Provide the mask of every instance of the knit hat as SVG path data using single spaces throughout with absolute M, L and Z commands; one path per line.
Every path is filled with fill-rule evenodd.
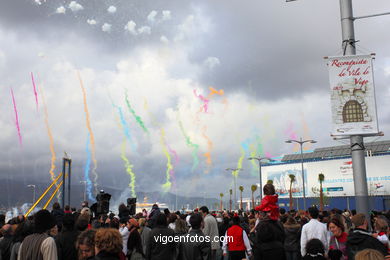
M 49 230 L 55 226 L 56 224 L 56 222 L 55 217 L 47 210 L 43 209 L 39 211 L 34 215 L 34 220 L 35 232 L 39 233 L 43 233 Z

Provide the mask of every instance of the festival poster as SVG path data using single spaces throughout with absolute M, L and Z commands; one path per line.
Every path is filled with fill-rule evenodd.
M 331 91 L 332 127 L 332 135 L 337 136 L 362 135 L 370 135 L 379 133 L 378 127 L 374 86 L 372 55 L 355 55 L 353 56 L 345 56 L 329 57 L 328 62 L 329 76 Z

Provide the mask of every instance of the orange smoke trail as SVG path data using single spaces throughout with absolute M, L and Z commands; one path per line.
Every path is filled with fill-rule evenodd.
M 97 180 L 98 176 L 96 172 L 97 166 L 97 162 L 95 154 L 96 154 L 95 149 L 95 141 L 90 122 L 90 117 L 87 103 L 86 92 L 79 72 L 77 72 L 77 75 L 79 80 L 83 95 L 84 110 L 86 115 L 86 125 L 89 133 L 91 146 L 91 150 L 92 160 L 94 164 L 94 166 L 92 170 L 95 194 L 97 193 Z
M 207 159 L 206 160 L 207 165 L 210 167 L 212 163 L 211 155 L 211 151 L 213 146 L 213 144 L 211 140 L 206 134 L 207 126 L 204 126 L 203 129 L 202 133 L 202 137 L 207 141 L 207 146 L 208 150 L 207 152 L 203 154 Z M 207 169 L 206 172 L 207 174 L 209 171 L 209 169 Z

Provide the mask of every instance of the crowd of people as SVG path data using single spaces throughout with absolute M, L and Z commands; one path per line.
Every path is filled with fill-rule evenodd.
M 269 259 L 273 260 L 324 259 L 338 260 L 389 259 L 389 212 L 374 212 L 369 218 L 364 214 L 353 211 L 335 209 L 327 211 L 319 211 L 314 205 L 306 210 L 286 210 L 277 206 L 277 196 L 271 183 L 263 188 L 265 195 L 260 205 L 250 211 L 210 211 L 205 205 L 190 212 L 171 212 L 167 209 L 162 210 L 155 204 L 150 211 L 143 210 L 132 216 L 128 207 L 122 203 L 119 207 L 117 216 L 113 213 L 94 215 L 86 201 L 79 210 L 66 206 L 63 210 L 58 203 L 54 203 L 51 211 L 41 210 L 28 217 L 21 215 L 5 222 L 5 216 L 0 214 L 0 260 L 84 260 L 88 259 L 101 260 L 126 260 L 176 260 Z

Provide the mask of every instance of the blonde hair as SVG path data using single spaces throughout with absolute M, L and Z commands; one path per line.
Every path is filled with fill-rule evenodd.
M 119 254 L 122 250 L 123 245 L 122 244 L 122 238 L 118 230 L 111 228 L 101 228 L 96 231 L 95 238 L 95 247 L 100 251 L 104 251 L 108 253 L 115 254 Z
M 388 230 L 388 225 L 387 221 L 381 218 L 377 218 L 375 222 L 375 223 L 374 227 L 377 232 L 387 232 Z
M 376 250 L 372 249 L 365 249 L 363 250 L 358 252 L 355 256 L 355 260 L 383 260 L 385 259 L 383 254 L 380 252 Z

